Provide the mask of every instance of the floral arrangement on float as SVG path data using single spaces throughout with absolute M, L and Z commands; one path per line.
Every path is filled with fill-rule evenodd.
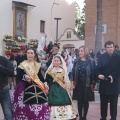
M 10 55 L 14 53 L 14 52 L 18 52 L 20 50 L 20 46 L 14 41 L 12 42 L 6 42 L 5 45 L 5 53 L 6 55 Z
M 7 55 L 11 55 L 12 53 L 11 49 L 12 47 L 13 46 L 9 46 L 5 45 L 5 54 Z
M 27 38 L 23 36 L 15 36 L 14 39 L 15 40 L 19 42 L 26 42 L 27 40 Z
M 18 44 L 21 42 L 25 42 L 27 39 L 25 37 L 21 36 L 17 36 L 13 37 L 10 35 L 4 35 L 3 40 L 4 41 L 5 53 L 6 55 L 10 55 L 16 53 L 17 53 L 21 50 L 25 51 L 26 47 L 24 44 Z
M 11 51 L 14 52 L 19 52 L 21 48 L 20 49 L 20 45 L 18 45 L 15 41 L 12 45 L 12 47 Z
M 12 36 L 10 35 L 4 35 L 3 40 L 5 42 L 13 42 L 14 41 Z
M 12 36 L 10 35 L 5 35 L 3 36 L 3 40 L 5 43 L 4 47 L 5 45 L 5 54 L 7 55 L 11 55 L 12 53 L 11 48 L 13 47 L 11 45 L 13 41 L 14 41 Z
M 28 43 L 28 47 L 37 49 L 38 45 L 38 40 L 36 39 L 30 39 L 30 42 Z
M 21 45 L 20 48 L 23 52 L 26 50 L 26 45 Z

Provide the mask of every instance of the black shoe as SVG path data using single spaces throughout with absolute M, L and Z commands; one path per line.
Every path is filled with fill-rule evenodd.
M 86 120 L 88 119 L 83 117 L 83 119 L 81 120 Z
M 78 119 L 81 120 L 83 120 L 83 118 Z
M 83 117 L 78 120 L 87 120 L 87 119 Z

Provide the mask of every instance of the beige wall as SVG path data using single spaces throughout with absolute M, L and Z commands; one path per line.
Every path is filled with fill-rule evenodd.
M 61 36 L 60 40 L 57 42 L 59 42 L 61 46 L 60 47 L 60 51 L 62 51 L 63 47 L 63 45 L 70 44 L 74 45 L 75 48 L 79 48 L 80 46 L 85 45 L 85 40 L 80 40 L 80 39 L 77 35 L 75 31 L 70 29 L 68 29 L 64 32 L 63 36 Z M 70 32 L 71 33 L 71 37 L 69 38 L 67 37 L 67 33 Z
M 85 45 L 85 40 L 75 40 L 77 41 L 72 42 L 74 41 L 61 41 L 60 43 L 61 47 L 60 48 L 60 53 L 63 49 L 63 47 L 62 46 L 67 44 L 71 44 L 75 46 L 74 47 L 78 49 L 79 47 Z
M 13 17 L 12 4 L 11 0 L 3 0 L 5 1 L 1 1 L 0 6 L 1 11 L 0 14 L 0 54 L 1 56 L 4 52 L 4 47 L 3 40 L 2 40 L 4 35 L 6 34 L 11 35 L 13 34 Z
M 46 21 L 45 28 L 45 33 L 47 34 L 47 38 L 48 42 L 51 40 L 51 36 L 53 41 L 54 39 L 55 41 L 56 33 L 56 22 L 54 19 L 54 17 L 58 17 L 62 18 L 59 22 L 59 37 L 62 35 L 65 29 L 70 28 L 74 29 L 75 27 L 75 0 L 56 0 L 55 2 L 59 4 L 60 5 L 54 5 L 52 9 L 52 5 L 54 0 L 17 0 L 15 1 L 20 1 L 37 6 L 27 12 L 27 36 L 28 40 L 31 39 L 39 39 L 42 37 L 43 33 L 40 33 L 40 20 L 42 20 Z M 13 35 L 13 15 L 12 4 L 12 0 L 5 0 L 1 1 L 0 7 L 2 11 L 0 13 L 0 19 L 1 17 L 0 24 L 0 41 L 0 54 L 4 54 L 4 48 L 3 44 L 2 39 L 5 34 L 12 35 Z M 51 22 L 51 18 L 52 16 L 52 20 Z M 52 27 L 52 31 L 51 33 L 51 29 Z M 52 35 L 51 34 L 52 32 Z

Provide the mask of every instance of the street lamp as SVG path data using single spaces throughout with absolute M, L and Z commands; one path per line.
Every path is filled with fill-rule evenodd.
M 54 1 L 51 8 L 51 21 L 50 25 L 51 33 L 51 42 L 52 40 L 52 12 L 54 5 L 60 5 L 57 3 L 55 3 L 55 0 Z
M 58 20 L 61 20 L 61 18 L 55 18 L 53 19 L 57 21 L 56 24 L 56 44 L 58 41 Z

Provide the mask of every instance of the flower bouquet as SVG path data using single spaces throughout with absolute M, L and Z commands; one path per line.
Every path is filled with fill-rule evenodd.
M 30 43 L 29 41 L 28 46 L 31 48 L 37 48 L 38 44 L 38 40 L 36 39 L 30 39 Z
M 20 47 L 15 41 L 12 45 L 12 49 L 11 50 L 12 52 L 16 52 L 20 51 L 21 48 Z
M 15 36 L 14 39 L 15 40 L 19 42 L 23 42 L 27 41 L 27 38 L 23 36 Z
M 13 52 L 9 49 L 5 49 L 5 54 L 7 55 L 11 55 L 12 53 Z
M 12 36 L 8 35 L 4 35 L 3 40 L 5 42 L 13 42 L 14 41 Z
M 25 45 L 21 45 L 20 47 L 22 51 L 25 51 L 26 50 L 26 46 Z

